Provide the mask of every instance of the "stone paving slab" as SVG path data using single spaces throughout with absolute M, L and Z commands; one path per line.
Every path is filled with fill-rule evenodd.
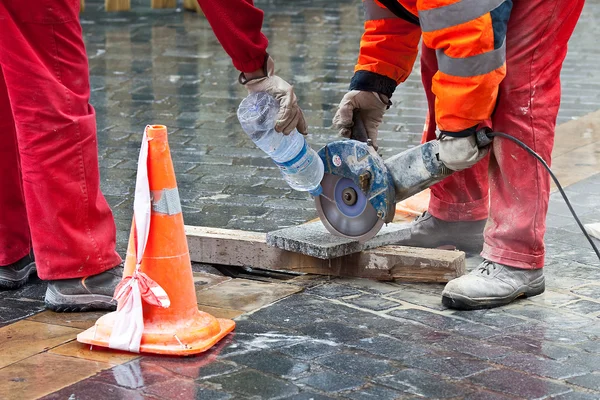
M 280 299 L 298 292 L 303 289 L 294 285 L 279 283 L 269 283 L 243 279 L 233 279 L 196 292 L 198 305 L 204 305 L 246 311 L 251 311 L 272 303 Z
M 409 223 L 391 223 L 384 225 L 376 236 L 364 243 L 360 243 L 356 240 L 333 235 L 324 226 L 320 221 L 309 223 L 273 231 L 267 233 L 266 238 L 267 244 L 281 249 L 324 259 L 330 259 L 355 253 L 365 250 L 396 243 L 408 233 Z

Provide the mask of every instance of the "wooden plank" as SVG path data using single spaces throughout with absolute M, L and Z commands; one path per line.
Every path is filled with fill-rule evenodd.
M 358 262 L 371 268 L 377 268 L 388 269 L 394 280 L 406 282 L 447 282 L 465 273 L 465 253 L 461 251 L 419 248 L 393 245 L 357 253 L 360 257 Z
M 264 233 L 202 227 L 186 226 L 186 233 L 192 261 L 210 264 L 245 266 L 275 270 L 285 270 L 312 274 L 368 278 L 380 280 L 396 280 L 410 282 L 446 282 L 465 273 L 465 253 L 458 251 L 454 251 L 396 246 L 387 246 L 327 260 L 283 250 L 267 245 Z
M 185 10 L 194 11 L 198 13 L 203 15 L 202 9 L 201 9 L 197 0 L 183 0 L 183 7 Z
M 130 2 L 130 0 L 105 0 L 105 10 L 109 12 L 120 11 L 129 11 L 131 7 Z
M 177 0 L 151 0 L 151 8 L 155 9 L 168 8 L 175 8 L 177 5 Z
M 196 0 L 183 0 L 183 8 L 186 10 L 196 11 Z

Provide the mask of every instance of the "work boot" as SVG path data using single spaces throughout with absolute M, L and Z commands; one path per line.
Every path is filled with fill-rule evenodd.
M 0 267 L 0 290 L 12 290 L 17 289 L 26 284 L 30 276 L 36 272 L 35 262 L 33 256 L 29 254 L 18 261 L 9 265 Z
M 477 253 L 481 252 L 483 245 L 483 231 L 487 220 L 471 221 L 444 221 L 435 217 L 428 212 L 425 212 L 412 223 L 409 229 L 406 233 L 406 237 L 395 243 L 398 245 L 418 247 L 436 248 L 442 246 L 448 245 L 453 246 L 460 250 L 471 253 Z
M 49 281 L 45 297 L 45 302 L 46 308 L 56 312 L 79 312 L 97 310 L 116 310 L 117 303 L 113 298 L 115 288 L 121 280 L 122 276 L 121 269 L 117 267 L 99 274 L 82 278 L 58 280 Z
M 505 305 L 522 296 L 529 297 L 541 294 L 545 289 L 545 281 L 542 269 L 520 269 L 485 260 L 474 270 L 468 274 L 448 282 L 442 293 L 442 303 L 449 308 L 464 310 L 471 310 L 497 307 Z

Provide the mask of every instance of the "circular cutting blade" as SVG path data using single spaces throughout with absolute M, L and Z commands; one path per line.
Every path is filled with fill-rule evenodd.
M 323 194 L 319 196 L 315 197 L 315 203 L 320 219 L 329 232 L 336 235 L 353 239 L 363 242 L 369 240 L 377 234 L 385 222 L 378 217 L 374 208 L 363 193 L 354 182 L 350 179 L 339 176 L 325 173 L 321 185 L 323 189 Z M 356 194 L 350 203 L 344 201 L 344 196 L 349 191 Z

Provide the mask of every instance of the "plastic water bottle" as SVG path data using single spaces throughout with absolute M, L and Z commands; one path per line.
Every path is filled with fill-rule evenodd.
M 271 157 L 275 163 L 280 169 L 285 180 L 294 190 L 307 191 L 314 196 L 318 196 L 323 192 L 320 183 L 324 174 L 324 165 L 317 153 L 309 146 L 304 137 L 295 129 L 287 136 L 274 130 L 279 107 L 277 100 L 265 92 L 251 94 L 242 101 L 236 113 L 243 129 L 256 145 Z

